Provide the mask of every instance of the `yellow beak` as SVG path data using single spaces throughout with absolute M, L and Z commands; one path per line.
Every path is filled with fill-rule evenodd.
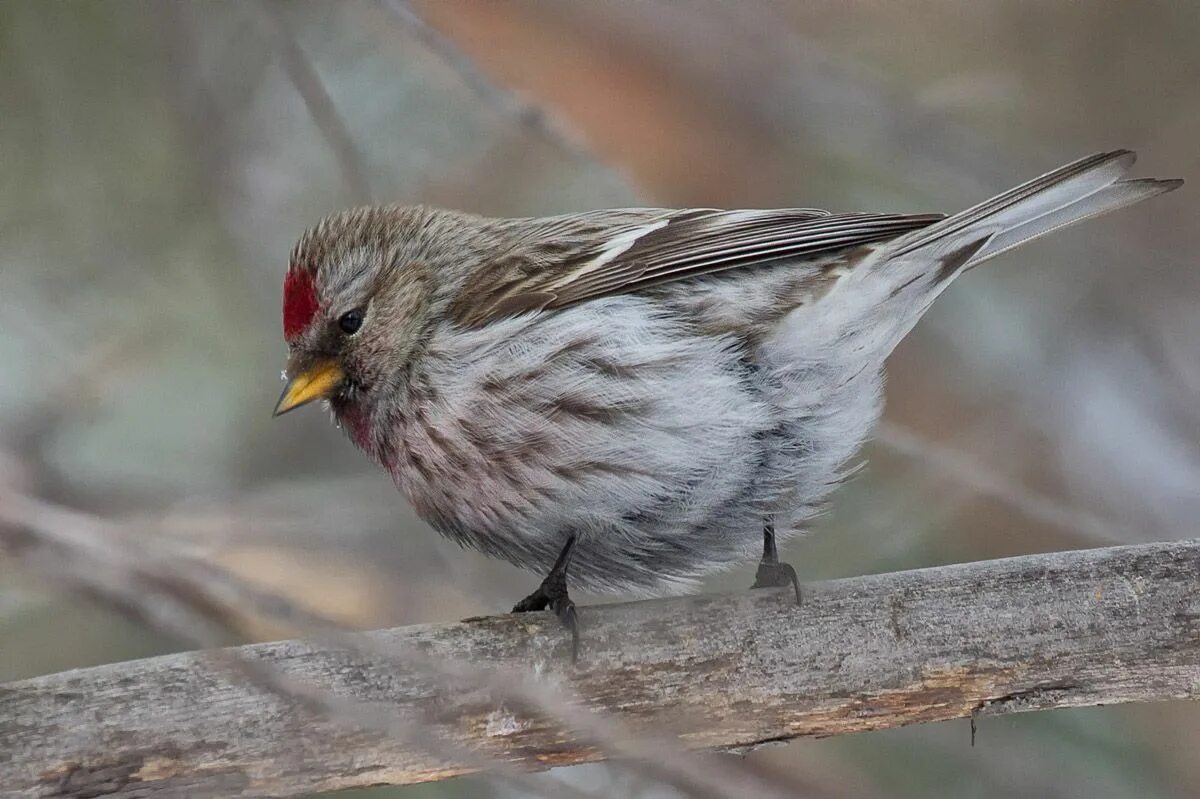
M 291 377 L 273 411 L 273 416 L 277 416 L 313 401 L 329 397 L 346 376 L 337 363 L 331 360 L 323 360 L 314 364 L 306 370 Z

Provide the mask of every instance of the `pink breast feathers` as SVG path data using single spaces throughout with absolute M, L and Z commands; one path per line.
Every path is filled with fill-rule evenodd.
M 290 340 L 299 335 L 310 323 L 318 311 L 318 304 L 315 285 L 310 271 L 301 266 L 288 270 L 283 286 L 283 328 L 285 340 Z

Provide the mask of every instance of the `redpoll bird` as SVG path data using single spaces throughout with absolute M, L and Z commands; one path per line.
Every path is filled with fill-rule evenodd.
M 776 538 L 787 538 L 818 512 L 879 418 L 884 360 L 950 282 L 969 268 L 1046 233 L 1174 189 L 1181 180 L 1121 179 L 1136 157 L 1124 150 L 1086 157 L 953 216 L 784 210 L 642 209 L 604 210 L 546 218 L 494 219 L 424 207 L 363 207 L 327 217 L 306 233 L 293 250 L 282 294 L 289 380 L 275 414 L 324 398 L 355 444 L 385 468 L 422 517 L 451 540 L 549 575 L 515 610 L 553 609 L 575 631 L 575 614 L 566 583 L 601 591 L 675 587 L 763 552 L 755 586 L 795 586 L 795 572 L 777 558 Z

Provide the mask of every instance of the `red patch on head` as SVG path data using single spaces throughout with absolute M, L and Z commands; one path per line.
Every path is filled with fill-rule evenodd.
M 288 270 L 283 286 L 283 329 L 285 339 L 290 340 L 299 335 L 310 323 L 318 311 L 318 304 L 315 285 L 310 271 L 302 267 L 298 267 Z

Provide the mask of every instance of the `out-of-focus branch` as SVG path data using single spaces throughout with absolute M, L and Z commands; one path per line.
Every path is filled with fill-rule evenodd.
M 383 0 L 382 6 L 397 23 L 456 74 L 473 93 L 498 113 L 515 121 L 520 128 L 538 136 L 578 159 L 602 171 L 614 173 L 618 171 L 614 165 L 598 156 L 583 140 L 581 136 L 552 109 L 541 103 L 524 97 L 508 87 L 494 81 L 481 70 L 469 56 L 460 49 L 456 43 L 433 27 L 405 0 Z M 633 181 L 631 176 L 621 173 L 620 181 L 630 185 Z
M 273 0 L 269 0 L 263 4 L 264 16 L 275 34 L 284 69 L 293 85 L 301 96 L 312 119 L 334 154 L 355 203 L 367 203 L 371 200 L 370 182 L 364 157 L 358 149 L 322 80 L 289 28 L 283 14 L 282 8 Z
M 24 473 L 21 477 L 6 476 L 7 481 L 34 485 L 41 494 L 57 498 L 67 493 L 66 479 L 46 453 L 50 443 L 68 424 L 86 419 L 113 386 L 135 368 L 137 360 L 148 346 L 143 337 L 124 336 L 95 343 L 73 353 L 54 351 L 51 357 L 65 362 L 65 375 L 41 390 L 33 401 L 4 420 L 4 430 L 0 432 L 0 471 L 6 463 Z
M 0 493 L 0 552 L 18 555 L 23 563 L 150 628 L 199 648 L 218 647 L 238 634 L 248 616 L 269 615 L 335 639 L 341 634 L 337 626 L 276 596 L 265 594 L 220 570 L 185 558 L 163 560 L 159 551 L 143 559 L 124 551 L 124 542 L 102 532 L 99 519 L 14 494 Z M 549 795 L 514 767 L 433 736 L 409 719 L 400 719 L 388 711 L 281 674 L 268 662 L 240 657 L 238 649 L 210 650 L 212 667 L 291 704 L 297 712 L 314 714 L 352 724 L 359 729 L 379 733 L 426 752 L 450 753 L 497 779 L 520 786 L 531 796 Z M 569 786 L 558 786 L 553 795 L 584 799 L 596 799 L 593 795 Z M 244 607 L 231 600 L 244 599 Z
M 633 730 L 670 729 L 692 748 L 737 748 L 804 735 L 830 735 L 947 719 L 1062 707 L 1200 697 L 1200 602 L 1194 584 L 1200 569 L 1200 540 L 1042 555 L 843 580 L 809 586 L 802 609 L 788 602 L 784 591 L 650 601 L 582 610 L 585 644 L 578 666 L 569 666 L 557 621 L 539 614 L 488 618 L 362 634 L 363 649 L 399 646 L 432 658 L 540 673 L 544 681 L 569 685 L 591 709 L 606 711 Z M 434 757 L 395 738 L 383 740 L 298 710 L 293 704 L 214 667 L 211 654 L 183 654 L 26 680 L 0 687 L 0 782 L 6 789 L 66 796 L 93 795 L 100 783 L 111 796 L 200 794 L 290 796 L 323 789 L 436 780 L 471 770 L 452 754 Z M 485 691 L 431 691 L 422 675 L 339 649 L 298 642 L 241 647 L 238 656 L 340 697 L 429 723 L 436 735 L 532 770 L 599 759 L 603 752 L 525 707 L 497 704 Z
M 577 140 L 576 134 L 568 132 L 564 124 L 546 106 L 523 99 L 513 91 L 494 82 L 477 67 L 473 60 L 460 50 L 457 45 L 430 25 L 404 0 L 383 0 L 383 6 L 393 18 L 427 49 L 449 67 L 477 97 L 499 112 L 519 120 L 522 126 L 536 132 L 568 151 L 582 155 L 589 159 L 595 158 L 594 154 Z
M 1128 533 L 1116 524 L 1082 510 L 1072 508 L 1057 499 L 1023 486 L 968 455 L 939 443 L 899 424 L 885 422 L 880 427 L 875 440 L 887 449 L 923 463 L 946 478 L 978 494 L 997 500 L 1032 520 L 1067 530 L 1090 542 L 1114 544 L 1128 539 Z
M 280 596 L 266 593 L 211 565 L 139 537 L 131 541 L 105 520 L 16 493 L 0 491 L 0 554 L 7 552 L 24 564 L 138 621 L 199 648 L 219 645 L 238 635 L 250 619 L 263 618 L 301 632 L 331 648 L 421 682 L 423 692 L 436 696 L 471 695 L 509 713 L 526 713 L 558 727 L 611 757 L 623 757 L 630 768 L 694 797 L 745 797 L 775 799 L 818 793 L 802 789 L 798 780 L 763 774 L 743 763 L 711 763 L 688 753 L 673 741 L 632 731 L 623 724 L 578 706 L 572 696 L 553 685 L 511 672 L 435 656 L 400 641 L 383 641 L 352 633 Z M 455 763 L 459 771 L 486 771 L 491 777 L 521 785 L 530 795 L 541 795 L 545 786 L 533 784 L 504 751 L 492 754 L 440 731 L 436 703 L 415 715 L 385 704 L 343 695 L 275 669 L 271 662 L 244 656 L 247 650 L 229 649 L 209 653 L 210 666 L 275 697 L 301 714 L 321 714 L 326 721 L 381 735 L 430 761 Z M 557 796 L 588 796 L 564 784 L 553 789 Z

